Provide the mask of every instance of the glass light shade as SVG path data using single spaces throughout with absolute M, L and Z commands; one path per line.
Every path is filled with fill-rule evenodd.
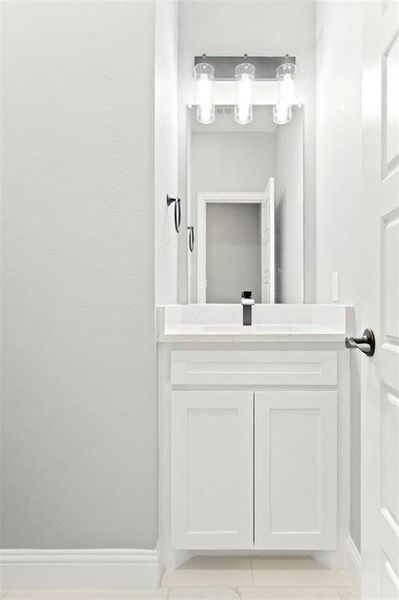
M 288 62 L 286 62 L 278 66 L 276 70 L 276 75 L 278 79 L 283 79 L 285 75 L 290 75 L 294 80 L 296 77 L 297 69 L 296 64 Z M 286 58 L 288 58 L 288 55 L 286 55 Z
M 298 102 L 295 91 L 296 91 L 295 86 L 295 82 L 290 74 L 285 74 L 281 83 L 280 94 L 280 98 L 291 105 L 299 103 Z
M 236 103 L 234 109 L 234 120 L 239 124 L 245 125 L 253 121 L 253 81 L 255 77 L 255 67 L 251 63 L 245 62 L 240 64 L 235 68 L 236 88 Z
M 215 107 L 213 101 L 212 91 L 213 91 L 214 70 L 213 66 L 204 60 L 204 61 L 194 66 L 193 74 L 195 81 L 195 103 L 197 106 L 197 120 L 202 124 L 212 124 L 215 120 Z
M 292 118 L 292 105 L 298 104 L 298 100 L 295 91 L 296 64 L 288 62 L 279 66 L 276 71 L 277 78 L 281 79 L 280 94 L 276 104 L 273 109 L 273 122 L 280 125 L 287 124 Z
M 276 105 L 273 108 L 273 121 L 275 124 L 282 125 L 286 124 L 291 121 L 292 117 L 292 110 L 291 105 L 284 104 L 278 101 Z

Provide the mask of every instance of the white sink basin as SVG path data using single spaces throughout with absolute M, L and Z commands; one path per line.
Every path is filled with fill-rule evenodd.
M 178 325 L 174 325 L 170 330 L 175 332 L 179 331 L 183 332 L 192 331 L 190 332 L 217 334 L 230 333 L 246 335 L 250 335 L 262 333 L 285 333 L 319 331 L 334 333 L 334 330 L 311 324 L 260 324 L 249 326 L 245 326 L 237 324 L 182 324 Z
M 194 305 L 168 305 L 157 308 L 157 333 L 158 341 L 254 341 L 305 341 L 342 341 L 351 332 L 352 316 L 353 312 L 351 307 L 339 305 L 266 305 L 258 304 L 253 307 L 253 324 L 249 326 L 242 326 L 242 308 L 240 304 L 234 305 L 198 304 Z

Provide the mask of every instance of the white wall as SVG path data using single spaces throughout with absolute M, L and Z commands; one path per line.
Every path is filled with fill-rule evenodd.
M 154 326 L 154 210 L 153 206 L 154 2 L 16 1 L 2 3 L 3 117 L 3 266 L 2 545 L 9 548 L 153 548 L 157 538 L 157 435 Z
M 364 293 L 362 278 L 365 270 L 363 249 L 369 225 L 363 208 L 361 192 L 361 83 L 362 61 L 362 2 L 322 2 L 317 4 L 317 50 L 316 75 L 317 126 L 316 144 L 317 166 L 317 244 L 316 248 L 317 266 L 317 303 L 331 302 L 331 281 L 333 272 L 339 272 L 339 302 L 356 305 L 356 331 L 360 334 L 367 325 L 362 318 L 363 308 L 368 300 Z M 351 353 L 351 497 L 350 532 L 358 548 L 360 547 L 360 353 Z
M 155 28 L 155 191 L 154 195 L 155 205 L 155 294 L 156 304 L 177 303 L 177 285 L 178 267 L 177 260 L 178 236 L 175 231 L 173 211 L 175 206 L 167 207 L 166 198 L 167 194 L 175 198 L 178 192 L 177 139 L 178 135 L 177 114 L 178 83 L 177 70 L 178 12 L 178 0 L 156 0 Z M 185 236 L 184 227 L 180 235 Z
M 276 210 L 276 234 L 277 242 L 276 246 L 277 282 L 277 302 L 282 303 L 302 303 L 303 297 L 304 277 L 303 279 L 304 247 L 303 225 L 304 221 L 304 205 L 303 198 L 304 194 L 303 127 L 303 110 L 295 108 L 291 122 L 283 126 L 278 126 L 276 130 L 276 170 L 275 174 L 276 184 L 275 190 Z
M 275 133 L 241 133 L 225 132 L 205 133 L 193 132 L 192 137 L 192 197 L 194 213 L 196 209 L 196 196 L 198 192 L 214 192 L 218 191 L 231 192 L 243 191 L 260 192 L 264 191 L 269 178 L 275 174 Z
M 192 132 L 191 162 L 192 176 L 191 192 L 191 221 L 198 232 L 197 215 L 197 193 L 202 192 L 263 192 L 266 187 L 269 177 L 274 176 L 275 168 L 275 133 L 216 132 L 208 133 Z M 193 298 L 197 299 L 197 245 L 192 256 L 192 288 Z M 227 225 L 221 219 L 222 213 L 218 211 L 213 214 L 217 221 L 216 225 L 220 230 Z M 241 290 L 248 289 L 244 286 Z
M 305 267 L 306 273 L 305 292 L 307 301 L 314 300 L 315 239 L 314 220 L 314 89 L 315 63 L 315 3 L 309 0 L 299 2 L 269 0 L 262 2 L 255 0 L 235 1 L 213 0 L 183 0 L 179 7 L 179 190 L 183 196 L 185 192 L 185 175 L 183 171 L 185 154 L 184 132 L 185 126 L 184 105 L 191 101 L 192 93 L 192 71 L 193 57 L 205 52 L 209 55 L 241 55 L 245 52 L 251 55 L 283 55 L 287 52 L 296 56 L 298 68 L 298 88 L 305 107 Z M 185 274 L 186 256 L 186 240 L 182 235 L 179 244 L 179 296 L 182 301 L 186 300 L 187 283 Z

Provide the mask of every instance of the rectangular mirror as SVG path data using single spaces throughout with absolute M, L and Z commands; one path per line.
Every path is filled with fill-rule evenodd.
M 233 122 L 233 106 L 216 106 L 216 121 L 210 125 L 202 125 L 197 121 L 195 107 L 188 108 L 187 129 L 187 174 L 188 226 L 193 228 L 188 249 L 188 301 L 192 303 L 235 303 L 240 301 L 242 290 L 252 290 L 255 302 L 272 303 L 303 303 L 303 108 L 294 108 L 292 122 L 277 127 L 272 120 L 272 106 L 254 106 L 253 122 L 244 126 Z

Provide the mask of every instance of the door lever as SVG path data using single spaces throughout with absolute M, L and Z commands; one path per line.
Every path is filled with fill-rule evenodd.
M 373 331 L 370 329 L 365 329 L 362 336 L 358 338 L 352 337 L 345 339 L 345 346 L 350 349 L 358 348 L 360 350 L 368 356 L 373 356 L 375 349 L 375 337 Z

